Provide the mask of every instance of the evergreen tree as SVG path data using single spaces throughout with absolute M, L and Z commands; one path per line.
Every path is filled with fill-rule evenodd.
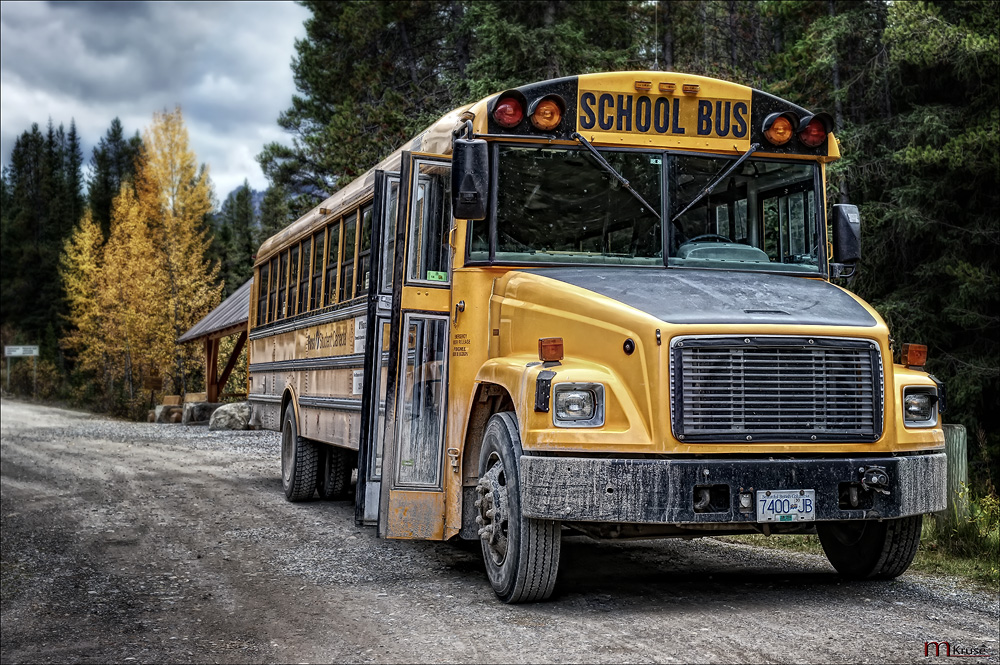
M 118 196 L 121 186 L 124 182 L 134 180 L 135 160 L 141 150 L 142 140 L 138 133 L 126 140 L 120 119 L 114 118 L 106 134 L 93 149 L 91 160 L 91 172 L 88 182 L 88 198 L 93 218 L 100 226 L 106 238 L 109 232 L 112 206 L 114 198 Z
M 47 194 L 51 194 L 52 173 L 47 167 L 49 162 L 46 158 L 49 144 L 36 123 L 29 130 L 22 133 L 14 143 L 9 170 L 9 199 L 6 211 L 8 222 L 3 250 L 0 284 L 0 294 L 2 323 L 9 324 L 22 331 L 26 341 L 38 341 L 44 332 L 49 313 L 47 305 L 39 306 L 39 289 L 46 287 L 46 277 L 50 278 L 54 271 L 45 274 L 47 249 L 45 243 L 52 236 Z
M 293 212 L 285 189 L 280 185 L 272 185 L 265 193 L 261 206 L 259 236 L 256 243 L 258 247 L 265 240 L 279 232 L 297 219 Z
M 225 284 L 223 297 L 230 295 L 252 276 L 253 260 L 258 244 L 258 225 L 252 201 L 253 192 L 246 180 L 242 186 L 229 195 L 224 203 L 220 214 L 218 227 L 220 235 L 218 241 L 224 252 L 221 268 L 221 275 Z

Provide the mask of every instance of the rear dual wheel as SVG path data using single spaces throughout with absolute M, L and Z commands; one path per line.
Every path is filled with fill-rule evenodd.
M 317 472 L 316 488 L 320 499 L 329 500 L 336 500 L 349 499 L 351 495 L 351 483 L 353 470 L 356 464 L 357 454 L 353 451 L 333 446 L 322 446 L 318 474 Z
M 316 481 L 319 464 L 320 451 L 318 444 L 300 436 L 293 406 L 289 404 L 286 409 L 283 421 L 281 443 L 282 484 L 287 500 L 293 502 L 304 501 L 312 498 L 316 487 Z

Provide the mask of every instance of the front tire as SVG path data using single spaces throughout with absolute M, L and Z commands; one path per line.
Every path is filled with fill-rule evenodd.
M 910 566 L 919 545 L 923 516 L 917 515 L 897 519 L 874 521 L 821 522 L 817 524 L 817 532 L 827 558 L 840 574 L 851 579 L 892 579 L 902 574 Z
M 504 603 L 520 603 L 540 601 L 550 597 L 554 589 L 558 571 L 561 541 L 560 522 L 522 517 L 519 481 L 519 460 L 522 453 L 517 421 L 513 413 L 506 412 L 493 415 L 485 430 L 480 456 L 477 508 L 481 547 L 488 576 L 494 592 Z
M 282 483 L 287 501 L 296 502 L 311 499 L 315 490 L 317 473 L 319 465 L 319 451 L 317 443 L 299 436 L 293 405 L 289 404 L 286 409 L 283 422 L 281 443 Z

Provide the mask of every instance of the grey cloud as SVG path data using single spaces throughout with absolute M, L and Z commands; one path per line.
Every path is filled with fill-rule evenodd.
M 248 144 L 263 135 L 273 136 L 279 112 L 288 106 L 294 89 L 290 67 L 296 37 L 301 37 L 308 10 L 290 3 L 79 2 L 3 3 L 0 13 L 0 47 L 3 92 L 2 149 L 5 163 L 16 136 L 36 122 L 43 126 L 49 117 L 68 126 L 73 117 L 88 150 L 103 134 L 113 117 L 120 116 L 128 131 L 134 128 L 126 119 L 137 121 L 140 128 L 148 125 L 154 112 L 182 105 L 199 160 L 210 163 L 219 190 L 248 176 L 257 188 L 264 185 L 260 173 L 225 173 L 223 164 L 246 164 L 246 159 L 223 153 L 246 154 Z M 210 131 L 213 139 L 200 149 L 195 136 L 207 137 Z M 256 143 L 250 149 L 255 155 L 264 144 Z

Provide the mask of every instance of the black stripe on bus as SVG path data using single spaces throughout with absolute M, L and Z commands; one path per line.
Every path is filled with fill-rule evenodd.
M 316 358 L 306 358 L 272 362 L 256 363 L 249 365 L 249 372 L 254 373 L 316 370 L 346 368 L 361 368 L 364 364 L 364 354 L 352 354 L 343 356 Z

